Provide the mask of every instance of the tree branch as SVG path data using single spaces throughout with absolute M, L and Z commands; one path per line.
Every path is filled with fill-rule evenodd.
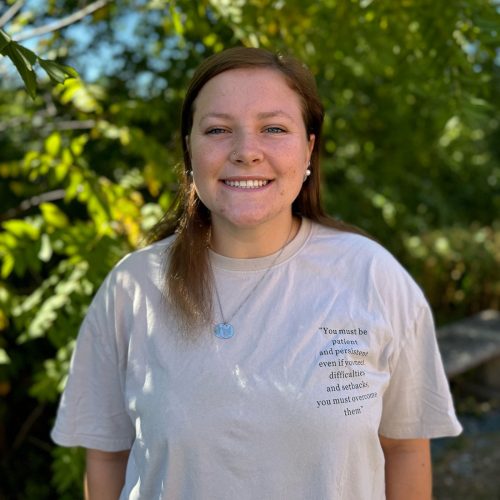
M 44 128 L 45 129 L 50 131 L 55 130 L 61 131 L 62 130 L 86 130 L 94 128 L 96 124 L 96 120 L 68 120 L 64 121 L 56 121 L 51 124 L 46 124 Z
M 4 122 L 0 122 L 0 133 L 5 132 L 6 130 L 21 126 L 21 125 L 29 123 L 31 127 L 38 128 L 49 131 L 56 130 L 83 130 L 92 129 L 96 124 L 96 120 L 67 120 L 55 121 L 53 120 L 49 123 L 42 123 L 36 126 L 33 122 L 38 119 L 54 116 L 50 114 L 41 112 L 30 117 L 22 116 L 16 117 Z
M 21 9 L 25 2 L 25 0 L 19 0 L 9 8 L 0 18 L 0 28 L 2 27 L 15 16 L 20 9 Z
M 34 196 L 28 199 L 23 201 L 18 207 L 11 209 L 7 210 L 4 214 L 0 214 L 0 222 L 1 222 L 18 217 L 21 214 L 27 211 L 33 207 L 38 206 L 43 203 L 53 201 L 64 199 L 65 195 L 65 189 L 59 189 L 51 191 L 38 195 Z
M 31 413 L 21 427 L 17 435 L 14 440 L 12 447 L 13 451 L 20 447 L 36 421 L 42 414 L 45 408 L 45 404 L 39 404 Z
M 24 33 L 22 32 L 12 38 L 17 42 L 51 33 L 75 23 L 79 21 L 88 15 L 102 8 L 112 0 L 97 0 L 78 11 L 60 20 L 50 24 L 33 29 Z

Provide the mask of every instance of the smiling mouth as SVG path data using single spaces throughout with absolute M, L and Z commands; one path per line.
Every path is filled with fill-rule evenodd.
M 223 181 L 227 186 L 246 189 L 253 189 L 262 187 L 266 185 L 271 181 L 268 180 L 255 179 L 253 180 L 225 180 Z

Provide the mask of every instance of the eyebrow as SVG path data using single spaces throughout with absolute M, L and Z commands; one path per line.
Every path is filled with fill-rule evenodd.
M 200 122 L 203 121 L 208 118 L 215 118 L 230 119 L 231 117 L 231 115 L 224 113 L 211 112 L 206 114 L 201 117 Z
M 293 117 L 288 113 L 282 110 L 272 110 L 274 111 L 262 112 L 257 115 L 257 119 L 265 119 L 283 116 L 293 121 L 294 121 Z M 200 121 L 201 122 L 209 118 L 231 119 L 233 116 L 227 113 L 211 112 L 204 115 L 203 116 Z
M 264 119 L 278 117 L 283 116 L 293 120 L 293 117 L 288 113 L 282 110 L 277 110 L 273 111 L 265 112 L 260 113 L 257 115 L 259 119 Z

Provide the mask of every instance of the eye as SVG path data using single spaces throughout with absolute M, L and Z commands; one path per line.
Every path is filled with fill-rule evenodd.
M 215 127 L 208 129 L 206 132 L 207 135 L 217 135 L 227 133 L 227 130 L 219 127 Z
M 271 134 L 276 134 L 285 133 L 286 131 L 286 130 L 280 127 L 274 126 L 269 127 L 265 128 L 265 131 Z

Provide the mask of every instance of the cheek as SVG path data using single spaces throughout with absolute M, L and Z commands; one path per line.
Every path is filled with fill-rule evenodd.
M 196 149 L 192 151 L 191 159 L 193 167 L 198 168 L 203 167 L 203 160 L 204 156 L 202 154 L 198 153 L 200 152 Z
M 220 154 L 213 148 L 205 148 L 193 151 L 191 159 L 193 170 L 197 171 L 199 174 L 204 175 L 215 172 L 219 169 L 222 162 Z
M 191 148 L 190 148 L 192 163 L 196 162 L 198 164 L 203 164 L 206 162 L 206 158 L 210 156 L 212 152 L 212 148 L 208 148 L 204 143 L 203 139 L 199 137 L 196 137 L 191 139 Z

